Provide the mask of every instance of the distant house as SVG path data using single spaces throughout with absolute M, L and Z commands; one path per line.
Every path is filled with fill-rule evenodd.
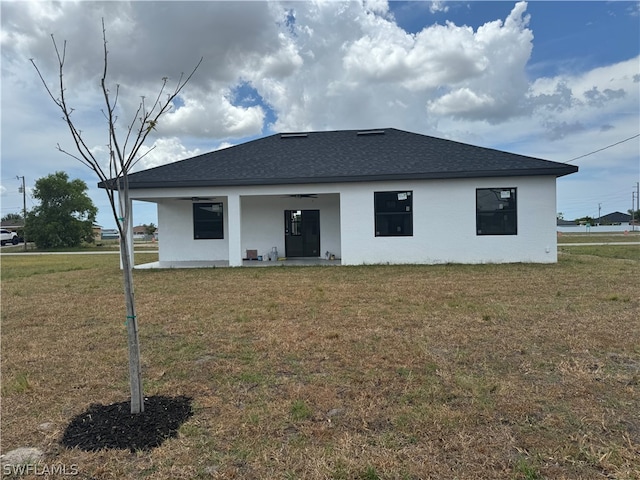
M 616 211 L 600 217 L 599 222 L 602 225 L 619 225 L 630 224 L 632 217 L 631 215 Z
M 388 128 L 382 130 L 307 132 L 277 134 L 129 175 L 130 199 L 157 203 L 158 223 L 163 232 L 159 248 L 159 267 L 178 267 L 186 262 L 226 262 L 231 266 L 241 266 L 249 252 L 265 258 L 277 251 L 277 257 L 295 258 L 336 256 L 343 265 L 389 263 L 413 263 L 556 262 L 556 178 L 576 172 L 578 167 Z M 114 188 L 113 183 L 100 183 L 101 188 Z
M 157 239 L 157 229 L 152 233 L 148 233 L 148 227 L 145 225 L 142 225 L 133 227 L 133 240 L 142 240 L 146 241 L 154 239 Z
M 11 231 L 15 231 L 20 230 L 24 228 L 24 221 L 21 219 L 17 221 L 4 221 L 0 222 L 0 227 Z
M 92 233 L 94 241 L 99 242 L 102 238 L 102 226 L 101 226 L 97 224 L 93 224 L 92 229 Z
M 137 226 L 133 227 L 133 239 L 136 240 L 143 240 L 147 239 L 148 236 L 146 232 L 146 227 L 144 226 Z
M 114 240 L 119 239 L 119 233 L 117 229 L 102 229 L 101 232 L 101 239 L 104 240 Z
M 577 225 L 575 220 L 566 220 L 558 218 L 556 222 L 557 226 L 573 226 Z

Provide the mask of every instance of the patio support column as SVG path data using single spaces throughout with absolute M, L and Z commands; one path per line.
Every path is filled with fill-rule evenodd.
M 240 195 L 229 195 L 227 198 L 228 224 L 228 241 L 229 263 L 230 267 L 242 266 L 241 237 L 241 216 Z

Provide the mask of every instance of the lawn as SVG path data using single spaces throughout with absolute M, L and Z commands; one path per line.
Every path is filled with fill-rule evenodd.
M 634 231 L 620 232 L 588 233 L 565 233 L 559 232 L 558 237 L 558 244 L 560 245 L 568 243 L 615 243 L 636 242 L 640 242 L 640 231 L 638 231 L 638 226 Z
M 593 247 L 586 253 L 567 247 L 557 264 L 323 267 L 288 267 L 135 271 L 135 280 L 146 395 L 191 396 L 194 414 L 183 424 L 177 437 L 150 451 L 105 450 L 93 453 L 63 447 L 59 441 L 68 422 L 92 403 L 122 402 L 128 395 L 125 314 L 117 255 L 2 257 L 2 452 L 30 445 L 45 450 L 47 464 L 78 465 L 78 478 L 91 479 L 429 479 L 533 479 L 640 478 L 640 309 L 637 246 L 611 259 L 607 252 L 624 246 Z M 151 261 L 154 254 L 136 255 L 137 262 Z

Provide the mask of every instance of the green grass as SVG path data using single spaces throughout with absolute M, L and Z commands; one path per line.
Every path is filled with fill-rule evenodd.
M 71 255 L 58 254 L 36 255 L 2 256 L 0 262 L 0 277 L 3 282 L 11 280 L 39 275 L 48 275 L 65 272 L 76 271 L 89 271 L 104 267 L 119 268 L 119 254 L 113 254 L 102 255 L 88 254 L 84 255 L 80 254 Z M 135 255 L 135 263 L 139 264 L 157 261 L 157 253 L 140 253 Z
M 625 259 L 637 260 L 640 259 L 640 245 L 615 245 L 593 246 L 589 245 L 583 246 L 565 246 L 559 245 L 558 251 L 563 254 L 567 253 L 575 255 L 590 256 L 594 256 L 602 258 Z
M 195 414 L 181 427 L 178 437 L 149 452 L 86 452 L 63 449 L 58 441 L 68 421 L 90 404 L 122 401 L 128 397 L 125 315 L 118 255 L 2 256 L 2 453 L 21 446 L 38 446 L 46 451 L 47 463 L 78 464 L 81 478 L 164 479 L 185 478 L 416 479 L 423 478 L 498 479 L 579 478 L 640 478 L 638 450 L 640 443 L 640 303 L 636 282 L 640 261 L 632 250 L 615 259 L 609 253 L 623 246 L 594 246 L 585 254 L 577 247 L 565 247 L 558 264 L 468 265 L 140 270 L 134 272 L 146 395 L 187 395 L 193 397 Z M 37 427 L 46 421 L 55 426 L 48 434 Z M 155 260 L 154 254 L 136 257 L 138 262 Z
M 565 243 L 609 243 L 632 242 L 640 242 L 640 231 L 638 231 L 638 227 L 636 227 L 636 231 L 628 231 L 626 234 L 622 232 L 589 233 L 560 233 L 558 236 L 558 244 L 561 245 Z

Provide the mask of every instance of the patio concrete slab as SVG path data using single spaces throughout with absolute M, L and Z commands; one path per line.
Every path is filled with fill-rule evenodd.
M 263 267 L 286 266 L 337 266 L 341 265 L 340 259 L 328 260 L 321 258 L 314 258 L 305 257 L 303 258 L 296 258 L 274 261 L 254 261 L 244 260 L 242 267 L 255 267 L 259 268 Z M 224 268 L 229 267 L 229 261 L 190 261 L 162 262 L 160 261 L 137 265 L 133 269 L 166 269 L 207 268 Z

